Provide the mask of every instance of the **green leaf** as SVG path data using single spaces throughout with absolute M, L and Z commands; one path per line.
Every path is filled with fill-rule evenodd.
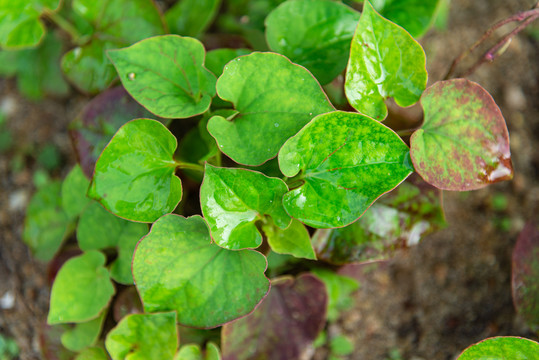
M 96 164 L 94 175 L 88 195 L 97 200 L 108 210 L 116 215 L 133 221 L 148 222 L 153 222 L 162 215 L 174 211 L 181 198 L 182 193 L 180 180 L 175 174 L 176 162 L 172 159 L 177 145 L 176 139 L 165 126 L 155 120 L 145 119 L 138 119 L 129 122 L 121 127 L 104 150 Z
M 414 40 L 405 30 L 380 16 L 372 7 L 369 2 L 365 1 L 364 8 L 352 42 L 351 52 L 346 74 L 345 89 L 346 95 L 351 105 L 360 112 L 379 120 L 383 120 L 387 115 L 387 108 L 383 100 L 392 97 L 399 106 L 410 106 L 417 102 L 425 88 L 427 82 L 426 57 L 421 45 Z
M 209 70 L 218 77 L 222 76 L 226 64 L 237 57 L 250 54 L 252 50 L 246 49 L 234 49 L 222 48 L 213 50 L 207 52 L 205 64 L 207 69 Z
M 215 76 L 204 67 L 205 50 L 201 42 L 196 39 L 174 35 L 164 35 L 143 40 L 127 48 L 108 52 L 109 57 L 113 63 L 125 88 L 139 103 L 158 116 L 168 118 L 186 118 L 203 113 L 209 108 L 212 98 L 215 94 Z
M 70 220 L 62 208 L 61 189 L 61 182 L 53 181 L 40 188 L 33 196 L 27 209 L 24 227 L 23 238 L 24 242 L 29 246 L 34 256 L 41 261 L 47 261 L 51 260 L 60 247 L 64 239 L 70 230 Z
M 282 203 L 282 197 L 288 190 L 286 184 L 280 179 L 268 177 L 261 173 L 243 169 L 219 168 L 206 164 L 204 178 L 200 189 L 201 209 L 210 229 L 211 235 L 217 245 L 232 250 L 258 247 L 262 242 L 262 237 L 255 224 L 256 221 L 264 221 L 264 215 L 270 216 L 279 227 L 284 229 L 289 225 L 291 220 L 284 210 Z
M 337 321 L 341 312 L 350 309 L 353 305 L 353 299 L 351 294 L 358 289 L 360 284 L 353 278 L 346 276 L 339 275 L 329 270 L 316 268 L 311 271 L 324 283 L 327 293 L 328 293 L 327 316 L 328 321 L 332 322 Z
M 177 153 L 178 159 L 184 162 L 203 165 L 206 161 L 210 162 L 221 154 L 218 149 L 216 142 L 207 131 L 207 123 L 209 119 L 209 116 L 205 116 L 199 121 L 198 126 L 192 128 L 180 141 Z M 203 173 L 196 171 L 192 171 L 188 174 L 200 182 L 202 181 Z M 227 112 L 232 110 L 218 110 L 215 112 L 220 113 Z M 190 171 L 185 169 L 184 169 L 184 171 Z
M 299 258 L 304 258 L 312 260 L 316 260 L 316 256 L 312 247 L 309 232 L 302 223 L 296 220 L 293 220 L 289 227 L 283 230 L 275 227 L 274 224 L 265 223 L 262 227 L 271 248 L 274 252 L 281 254 L 289 254 Z
M 325 312 L 327 300 L 327 295 L 322 282 L 310 274 L 303 274 L 296 279 L 289 277 L 284 277 L 273 280 L 270 293 L 264 301 L 251 315 L 224 326 L 222 332 L 222 347 L 224 359 L 301 359 L 303 354 L 308 350 L 325 324 Z
M 147 225 L 134 223 L 130 222 L 124 226 L 117 245 L 118 253 L 116 260 L 111 264 L 110 271 L 111 278 L 117 282 L 126 285 L 134 285 L 131 267 L 133 255 L 138 242 L 142 237 L 148 233 L 148 229 Z
M 79 165 L 77 163 L 71 170 L 62 183 L 61 195 L 63 208 L 67 216 L 72 219 L 80 215 L 91 200 L 85 196 L 90 183 L 83 173 Z
M 73 322 L 85 322 L 96 318 L 99 314 L 109 303 L 115 291 L 112 283 L 110 280 L 108 270 L 104 267 L 106 260 L 105 256 L 97 251 L 89 251 L 67 261 L 62 267 L 58 273 L 53 284 L 51 292 L 50 308 L 47 321 L 49 324 L 53 324 Z
M 198 38 L 207 28 L 211 23 L 215 17 L 221 5 L 221 0 L 182 0 L 178 2 L 166 12 L 165 17 L 166 21 L 171 33 Z
M 295 136 L 286 142 L 279 153 L 279 165 L 284 175 L 288 177 L 297 176 L 296 181 L 291 182 L 290 186 L 302 182 L 300 186 L 287 193 L 283 199 L 284 206 L 289 215 L 312 227 L 324 228 L 341 227 L 351 223 L 361 216 L 377 198 L 399 185 L 413 170 L 409 157 L 409 149 L 396 133 L 375 120 L 361 114 L 338 111 L 317 116 Z
M 478 189 L 492 183 L 512 179 L 513 171 L 510 157 L 509 138 L 507 128 L 500 110 L 490 95 L 479 85 L 464 78 L 438 82 L 426 90 L 421 99 L 424 112 L 424 122 L 421 128 L 413 133 L 411 139 L 411 157 L 416 170 L 427 182 L 441 189 L 464 191 Z
M 293 62 L 304 66 L 311 71 L 316 78 L 323 84 L 329 83 L 346 68 L 346 64 L 350 51 L 350 46 L 360 15 L 357 11 L 341 3 L 328 0 L 291 0 L 285 2 L 270 13 L 266 19 L 266 39 L 271 50 L 283 54 Z
M 60 4 L 60 0 L 0 0 L 0 46 L 7 49 L 17 49 L 37 46 L 45 34 L 45 27 L 39 18 L 45 11 L 55 11 Z
M 124 317 L 107 335 L 105 343 L 106 348 L 113 360 L 123 360 L 172 359 L 178 347 L 178 334 L 176 324 L 176 312 L 165 312 L 167 313 L 145 314 L 134 314 Z
M 354 349 L 354 345 L 349 338 L 343 335 L 337 335 L 331 339 L 330 344 L 331 354 L 339 356 L 344 356 L 348 355 L 353 354 Z
M 368 209 L 357 221 L 346 227 L 335 229 L 318 229 L 313 236 L 312 242 L 319 259 L 337 265 L 383 259 L 393 256 L 396 250 L 415 245 L 426 235 L 445 226 L 446 225 L 441 204 L 441 195 L 439 190 L 421 180 L 418 175 L 412 174 L 406 181 L 401 184 L 393 191 L 381 198 Z
M 100 347 L 89 347 L 84 349 L 78 354 L 77 355 L 74 360 L 109 360 L 109 358 L 104 349 Z
M 272 53 L 254 53 L 250 55 L 239 57 L 227 64 L 223 73 L 217 82 L 217 92 L 222 99 L 233 103 L 238 113 L 229 119 L 219 116 L 212 117 L 208 124 L 208 130 L 217 141 L 221 151 L 238 163 L 249 165 L 259 165 L 276 156 L 280 148 L 289 137 L 295 134 L 316 115 L 334 110 L 319 84 L 305 68 L 292 63 L 284 56 Z
M 403 27 L 415 38 L 422 36 L 430 27 L 433 23 L 438 6 L 439 0 L 373 0 L 372 3 L 373 7 L 383 16 L 389 20 Z
M 190 344 L 182 346 L 181 348 L 174 358 L 174 360 L 221 360 L 219 349 L 214 343 L 210 342 L 206 345 L 206 350 L 204 356 L 202 351 L 198 345 Z
M 497 360 L 513 359 L 516 360 L 539 360 L 539 343 L 528 339 L 516 337 L 494 337 L 482 341 L 471 346 L 464 351 L 456 360 L 476 360 L 480 359 Z
M 106 56 L 105 51 L 109 49 L 114 49 L 130 45 L 135 42 L 156 35 L 160 35 L 165 33 L 161 16 L 153 1 L 149 0 L 73 0 L 72 7 L 75 13 L 91 24 L 94 29 L 91 41 L 83 46 L 74 48 L 65 55 L 62 61 L 62 68 L 70 81 L 80 90 L 91 93 L 96 93 L 108 87 L 115 78 L 115 71 Z
M 80 351 L 85 348 L 94 345 L 98 339 L 99 335 L 100 334 L 107 311 L 104 311 L 96 318 L 87 322 L 75 324 L 73 328 L 68 330 L 62 334 L 61 339 L 62 344 L 68 349 L 72 351 Z
M 178 323 L 191 327 L 208 328 L 215 327 L 250 313 L 261 301 L 269 291 L 269 281 L 264 275 L 266 264 L 265 256 L 253 250 L 230 251 L 212 244 L 208 229 L 202 218 L 198 216 L 187 218 L 172 214 L 161 217 L 154 223 L 149 234 L 141 240 L 135 252 L 133 263 L 133 275 L 146 312 L 178 310 Z

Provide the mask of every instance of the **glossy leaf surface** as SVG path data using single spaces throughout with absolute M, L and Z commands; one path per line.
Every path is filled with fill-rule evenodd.
M 286 229 L 279 229 L 273 224 L 264 224 L 262 228 L 266 236 L 271 249 L 275 252 L 281 254 L 288 254 L 298 258 L 304 258 L 312 260 L 316 260 L 316 256 L 312 247 L 309 232 L 302 223 L 294 219 Z
M 428 30 L 434 20 L 439 1 L 440 0 L 373 0 L 372 5 L 381 15 L 406 29 L 413 37 L 420 37 Z
M 174 360 L 221 360 L 219 349 L 214 343 L 211 342 L 207 344 L 204 354 L 198 345 L 191 344 L 182 346 L 174 358 Z
M 351 223 L 361 216 L 378 197 L 394 188 L 404 180 L 413 170 L 409 157 L 409 149 L 396 133 L 375 120 L 357 113 L 333 112 L 317 116 L 295 136 L 286 142 L 279 153 L 279 166 L 284 175 L 288 177 L 298 176 L 302 184 L 285 195 L 283 199 L 284 206 L 289 215 L 310 226 L 321 228 L 341 227 Z
M 425 113 L 423 127 L 413 133 L 411 139 L 411 157 L 416 171 L 429 183 L 441 189 L 464 191 L 477 189 L 496 182 L 511 179 L 513 174 L 510 152 L 508 131 L 502 114 L 491 96 L 480 85 L 465 79 L 455 79 L 436 83 L 427 89 L 420 100 Z
M 153 1 L 149 0 L 73 0 L 72 7 L 74 12 L 93 26 L 93 35 L 90 42 L 80 47 L 76 47 L 65 55 L 62 61 L 62 68 L 69 79 L 77 87 L 85 92 L 96 93 L 108 87 L 115 78 L 116 74 L 112 65 L 107 59 L 105 50 L 115 49 L 129 45 L 137 41 L 156 35 L 164 34 L 165 31 L 161 17 Z
M 539 230 L 535 224 L 529 223 L 525 227 L 519 236 L 512 255 L 512 291 L 514 304 L 518 312 L 527 323 L 532 330 L 539 333 Z
M 101 331 L 104 319 L 107 311 L 103 311 L 97 318 L 86 322 L 75 324 L 73 328 L 68 330 L 62 334 L 61 339 L 62 344 L 68 349 L 72 351 L 80 351 L 87 347 L 95 344 Z
M 173 312 L 166 313 L 146 314 L 135 314 L 129 315 L 122 319 L 107 335 L 105 343 L 106 348 L 113 360 L 123 360 L 172 359 L 178 347 L 178 336 L 176 324 L 176 314 Z
M 346 95 L 350 103 L 356 110 L 377 120 L 383 120 L 387 115 L 387 108 L 383 100 L 392 97 L 399 106 L 410 106 L 417 102 L 425 88 L 427 82 L 426 57 L 422 48 L 405 30 L 380 16 L 372 7 L 369 2 L 365 1 L 364 8 L 352 42 L 351 52 L 346 74 L 345 89 Z
M 516 337 L 493 337 L 480 342 L 467 348 L 456 360 L 475 360 L 479 359 L 498 360 L 512 359 L 519 360 L 539 360 L 539 343 L 528 339 Z
M 171 33 L 177 34 L 182 36 L 199 37 L 207 28 L 210 25 L 218 11 L 221 4 L 221 0 L 180 0 L 166 12 L 165 17 L 168 26 Z
M 252 250 L 230 251 L 212 244 L 207 226 L 201 217 L 197 216 L 186 218 L 176 215 L 170 214 L 162 217 L 154 223 L 150 232 L 138 245 L 133 260 L 133 273 L 136 285 L 142 300 L 146 312 L 178 310 L 178 323 L 191 327 L 208 328 L 215 327 L 250 313 L 269 291 L 269 281 L 264 275 L 266 264 L 265 256 Z
M 108 210 L 119 216 L 130 220 L 144 222 L 153 222 L 162 215 L 173 211 L 181 199 L 182 192 L 180 179 L 175 174 L 176 162 L 172 159 L 177 146 L 176 139 L 165 126 L 155 120 L 143 119 L 138 119 L 129 122 L 121 127 L 104 150 L 96 164 L 94 176 L 88 195 L 97 200 Z
M 295 63 L 305 66 L 323 85 L 330 82 L 345 69 L 350 50 L 350 44 L 360 16 L 359 12 L 341 3 L 328 0 L 294 0 L 286 1 L 269 14 L 266 20 L 266 39 L 271 50 L 283 54 Z
M 150 113 L 141 106 L 120 86 L 105 91 L 91 100 L 76 117 L 70 125 L 69 134 L 79 162 L 84 173 L 88 178 L 92 178 L 96 161 L 107 144 L 119 128 L 132 119 L 149 117 Z
M 62 266 L 56 277 L 51 292 L 50 308 L 47 321 L 50 324 L 74 322 L 84 322 L 96 318 L 103 309 L 107 306 L 115 291 L 112 283 L 110 280 L 108 270 L 104 267 L 106 259 L 104 255 L 97 251 L 90 251 L 69 260 Z
M 271 290 L 268 296 L 260 306 L 249 316 L 224 326 L 222 332 L 222 348 L 224 360 L 248 359 L 300 359 L 302 354 L 312 343 L 324 326 L 327 300 L 327 296 L 324 284 L 315 277 L 309 274 L 303 274 L 296 279 L 289 277 L 285 277 L 273 280 Z
M 217 82 L 217 92 L 222 99 L 233 103 L 238 113 L 226 119 L 220 116 L 211 117 L 207 128 L 219 145 L 219 149 L 238 163 L 249 165 L 259 165 L 276 156 L 280 148 L 287 139 L 295 134 L 316 115 L 334 110 L 318 83 L 306 69 L 292 63 L 285 57 L 272 53 L 255 53 L 237 58 L 226 65 L 224 72 Z
M 183 37 L 172 35 L 164 35 L 143 40 L 127 48 L 107 52 L 114 65 L 126 90 L 141 104 L 147 109 L 158 116 L 166 118 L 187 118 L 204 112 L 209 108 L 212 98 L 215 94 L 215 84 L 216 80 L 213 74 L 204 67 L 205 50 L 201 42 L 193 38 Z
M 441 205 L 440 191 L 424 182 L 417 175 L 413 175 L 391 192 L 382 197 L 369 208 L 363 216 L 349 226 L 337 229 L 321 229 L 316 231 L 312 239 L 313 245 L 319 259 L 337 265 L 358 262 L 369 261 L 391 257 L 397 249 L 405 248 L 417 244 L 424 236 L 445 226 L 444 214 Z
M 71 170 L 62 183 L 61 196 L 63 209 L 69 218 L 75 218 L 81 213 L 91 200 L 85 196 L 90 183 L 77 163 Z
M 212 238 L 218 246 L 233 250 L 258 247 L 262 242 L 262 237 L 255 224 L 256 221 L 262 220 L 264 215 L 269 215 L 279 227 L 285 229 L 290 223 L 291 219 L 285 211 L 282 204 L 282 197 L 288 190 L 286 184 L 280 179 L 268 177 L 261 173 L 244 169 L 222 168 L 214 167 L 207 164 L 205 168 L 204 180 L 200 189 L 200 195 L 202 212 L 209 226 Z
M 53 181 L 39 189 L 33 196 L 27 208 L 23 236 L 24 242 L 29 246 L 34 256 L 41 261 L 47 261 L 51 260 L 60 247 L 70 227 L 70 221 L 62 206 L 61 191 L 61 183 Z

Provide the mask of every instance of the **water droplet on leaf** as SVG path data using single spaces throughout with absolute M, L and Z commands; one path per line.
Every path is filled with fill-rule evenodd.
M 131 81 L 135 80 L 136 76 L 137 75 L 133 72 L 129 72 L 127 76 L 130 81 Z
M 277 123 L 274 124 L 275 127 L 279 127 L 279 124 Z

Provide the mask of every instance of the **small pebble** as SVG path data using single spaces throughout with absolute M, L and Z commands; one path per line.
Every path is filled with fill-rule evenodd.
M 0 308 L 4 309 L 11 309 L 14 307 L 15 299 L 15 298 L 12 292 L 11 291 L 7 291 L 0 299 Z

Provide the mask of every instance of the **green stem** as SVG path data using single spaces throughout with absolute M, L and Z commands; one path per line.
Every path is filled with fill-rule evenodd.
M 43 15 L 49 18 L 53 22 L 60 28 L 70 35 L 71 39 L 75 44 L 79 44 L 79 40 L 82 38 L 82 34 L 80 34 L 76 27 L 63 17 L 56 12 L 46 9 L 44 10 Z
M 198 164 L 191 163 L 179 161 L 176 161 L 177 168 L 181 169 L 192 170 L 204 173 L 204 168 L 202 165 Z

